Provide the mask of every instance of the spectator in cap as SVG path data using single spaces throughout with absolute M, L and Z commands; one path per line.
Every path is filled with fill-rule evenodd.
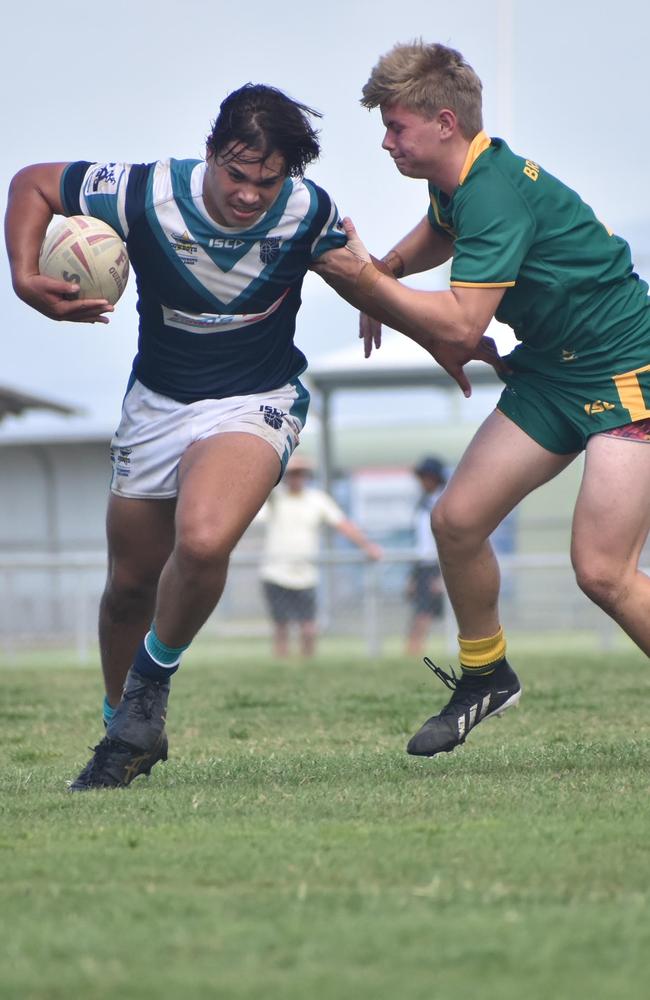
M 314 472 L 314 465 L 309 458 L 295 454 L 289 462 L 282 483 L 272 493 L 257 519 L 265 523 L 266 529 L 260 575 L 265 596 L 273 626 L 273 650 L 276 657 L 285 658 L 290 654 L 290 625 L 295 624 L 298 629 L 300 655 L 306 658 L 314 656 L 317 633 L 316 604 L 318 577 L 317 563 L 320 531 L 323 525 L 329 525 L 364 551 L 369 559 L 378 560 L 382 554 L 380 547 L 368 539 L 358 526 L 348 519 L 340 508 L 326 492 L 311 485 L 310 480 Z
M 415 655 L 421 655 L 433 621 L 443 616 L 443 587 L 436 545 L 431 529 L 431 511 L 446 484 L 447 479 L 442 461 L 435 456 L 425 456 L 413 470 L 422 490 L 416 506 L 414 525 L 416 560 L 411 569 L 407 585 L 407 596 L 412 606 L 412 613 L 407 636 L 407 653 Z

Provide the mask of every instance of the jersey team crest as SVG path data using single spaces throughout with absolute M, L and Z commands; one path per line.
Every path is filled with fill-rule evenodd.
M 259 252 L 262 263 L 267 264 L 276 260 L 279 255 L 282 237 L 270 236 L 260 240 Z

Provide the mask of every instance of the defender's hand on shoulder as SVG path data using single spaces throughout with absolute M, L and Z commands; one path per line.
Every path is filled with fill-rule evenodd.
M 341 279 L 352 282 L 356 282 L 364 268 L 371 264 L 371 256 L 357 232 L 351 220 L 347 217 L 342 220 L 342 226 L 347 238 L 346 246 L 324 252 L 312 265 L 312 269 L 326 280 L 333 279 Z

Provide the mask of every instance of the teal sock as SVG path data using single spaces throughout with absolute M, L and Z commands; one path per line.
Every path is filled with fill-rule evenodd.
M 151 629 L 147 634 L 137 650 L 132 668 L 138 673 L 159 683 L 168 683 L 171 677 L 178 669 L 183 652 L 187 649 L 189 644 L 179 647 L 169 647 L 159 639 L 152 624 Z
M 103 704 L 103 720 L 106 727 L 110 723 L 117 709 L 111 706 L 106 695 L 105 694 Z
M 145 637 L 144 643 L 146 651 L 157 663 L 163 666 L 177 666 L 184 651 L 188 648 L 189 644 L 178 647 L 170 647 L 161 641 L 157 635 L 154 624 L 152 623 L 150 630 Z

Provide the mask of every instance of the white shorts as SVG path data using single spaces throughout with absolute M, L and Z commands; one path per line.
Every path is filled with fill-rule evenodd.
M 310 397 L 300 380 L 296 380 L 270 392 L 217 399 L 206 399 L 186 404 L 149 390 L 136 380 L 127 392 L 123 404 L 121 421 L 111 442 L 112 479 L 111 491 L 117 495 L 135 498 L 175 498 L 178 490 L 178 467 L 182 457 L 192 443 L 221 433 L 232 432 L 249 433 L 268 441 L 280 457 L 282 473 L 299 440 L 299 435 L 304 425 Z

